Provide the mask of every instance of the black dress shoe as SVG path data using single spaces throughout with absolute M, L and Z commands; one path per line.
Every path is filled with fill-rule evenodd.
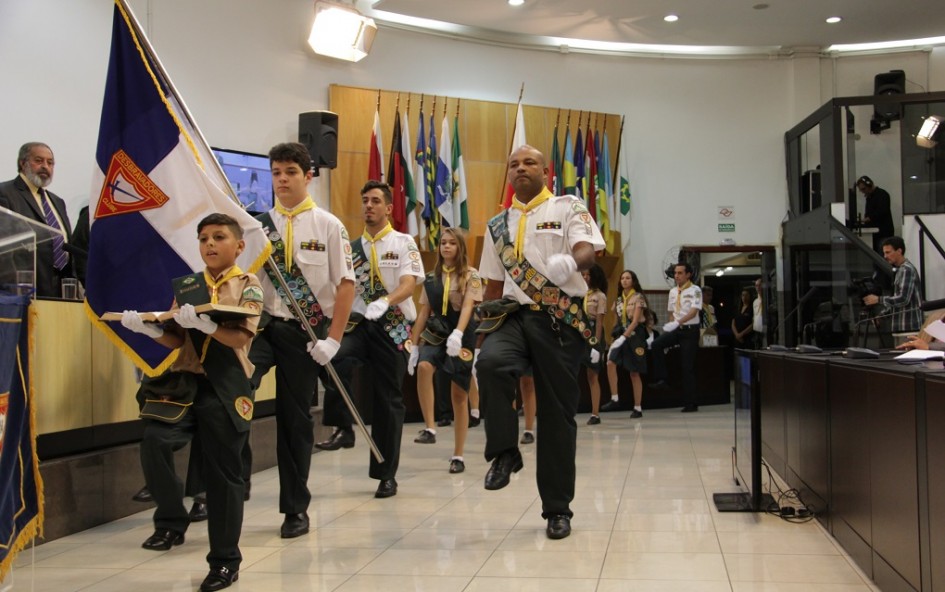
M 632 419 L 640 418 L 643 416 L 642 412 L 637 410 L 633 410 L 630 416 Z
M 419 434 L 414 440 L 415 443 L 428 444 L 436 444 L 436 438 L 435 434 L 426 429 L 422 429 Z
M 154 533 L 142 544 L 142 548 L 149 550 L 163 551 L 168 550 L 175 546 L 182 544 L 185 539 L 184 534 L 170 529 L 156 529 Z
M 380 481 L 374 496 L 376 498 L 387 498 L 396 495 L 398 486 L 395 479 L 391 478 L 392 479 L 385 479 Z
M 617 411 L 621 410 L 621 406 L 619 400 L 615 400 L 611 399 L 611 400 L 600 406 L 600 412 L 606 412 Z
M 355 436 L 353 431 L 349 428 L 336 428 L 332 435 L 326 440 L 315 444 L 315 447 L 322 450 L 330 451 L 337 450 L 341 448 L 352 448 L 355 444 Z
M 685 413 L 696 412 L 698 411 L 698 406 L 696 405 L 685 405 L 681 410 L 681 412 Z
M 471 428 L 479 426 L 481 422 L 481 418 L 479 417 L 475 417 L 470 415 L 469 418 L 468 427 Z
M 238 580 L 238 570 L 231 570 L 225 567 L 211 567 L 210 571 L 198 589 L 202 592 L 211 592 L 223 589 L 232 585 L 232 583 Z
M 549 539 L 563 539 L 570 535 L 571 531 L 570 522 L 570 518 L 566 515 L 555 515 L 548 518 L 547 523 L 546 534 Z
M 207 507 L 206 502 L 199 502 L 196 498 L 188 515 L 191 522 L 198 522 L 208 520 Z
M 464 472 L 465 468 L 464 461 L 457 459 L 451 459 L 449 469 L 449 473 L 453 474 L 460 473 Z
M 147 486 L 143 486 L 141 489 L 132 496 L 132 500 L 138 502 L 148 503 L 154 500 Z
M 504 452 L 494 459 L 492 465 L 485 476 L 484 483 L 485 490 L 498 490 L 508 485 L 510 481 L 510 474 L 517 472 L 523 468 L 523 462 L 521 454 L 517 448 L 512 450 Z
M 520 440 L 520 444 L 531 444 L 535 442 L 535 438 L 534 433 L 525 431 Z
M 294 514 L 286 514 L 285 518 L 280 530 L 280 535 L 282 539 L 295 538 L 308 533 L 310 524 L 308 514 L 305 512 Z
M 657 380 L 648 384 L 648 388 L 659 390 L 668 390 L 670 387 L 667 381 L 660 379 L 662 380 Z
M 450 426 L 452 422 L 451 423 L 451 419 L 447 417 L 443 417 L 437 422 L 437 426 L 439 427 L 443 427 Z
M 587 425 L 597 425 L 601 423 L 601 418 L 597 415 L 591 415 L 587 421 Z

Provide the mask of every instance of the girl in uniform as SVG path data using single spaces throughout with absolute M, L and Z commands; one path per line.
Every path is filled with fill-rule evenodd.
M 592 406 L 592 413 L 586 424 L 591 425 L 600 424 L 600 385 L 598 376 L 604 362 L 603 355 L 605 345 L 603 334 L 603 317 L 607 310 L 607 280 L 603 268 L 596 264 L 581 273 L 588 286 L 589 290 L 584 300 L 584 309 L 592 336 L 587 345 L 587 353 L 582 364 L 585 366 Z
M 643 388 L 641 375 L 647 371 L 646 357 L 648 333 L 650 318 L 647 302 L 636 274 L 630 270 L 623 270 L 620 279 L 620 292 L 616 299 L 614 306 L 617 320 L 613 333 L 615 340 L 611 346 L 608 355 L 607 367 L 609 383 L 612 392 L 617 398 L 618 388 L 617 366 L 621 367 L 629 373 L 633 390 L 634 408 L 630 418 L 642 418 L 642 392 Z
M 420 298 L 421 309 L 413 329 L 413 335 L 417 336 L 417 344 L 412 348 L 407 371 L 412 375 L 416 369 L 418 395 L 426 426 L 414 441 L 418 443 L 435 443 L 433 375 L 435 371 L 447 372 L 451 378 L 451 396 L 455 421 L 454 438 L 454 453 L 450 460 L 449 473 L 459 473 L 465 470 L 463 452 L 469 424 L 468 405 L 469 391 L 476 388 L 472 375 L 473 355 L 476 337 L 472 313 L 475 305 L 482 300 L 482 283 L 477 271 L 468 265 L 466 241 L 463 230 L 448 227 L 442 229 L 435 269 L 425 278 L 423 291 Z

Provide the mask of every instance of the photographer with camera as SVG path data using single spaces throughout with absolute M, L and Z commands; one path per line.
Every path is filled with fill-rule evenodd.
M 896 270 L 894 279 L 893 294 L 889 296 L 881 296 L 869 294 L 862 298 L 864 305 L 869 306 L 881 304 L 885 314 L 891 315 L 891 329 L 893 333 L 917 332 L 922 324 L 921 298 L 920 294 L 921 288 L 919 275 L 913 264 L 904 256 L 905 250 L 905 244 L 902 238 L 897 236 L 891 236 L 882 241 L 883 256 Z

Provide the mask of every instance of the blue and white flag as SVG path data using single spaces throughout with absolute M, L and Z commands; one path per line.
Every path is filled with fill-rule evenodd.
M 451 153 L 452 147 L 448 117 L 444 116 L 441 128 L 439 155 L 436 164 L 435 189 L 435 204 L 441 218 L 442 225 L 449 226 L 456 226 L 453 208 L 453 190 L 452 157 Z
M 197 243 L 197 223 L 215 211 L 235 217 L 243 227 L 246 246 L 238 262 L 246 272 L 255 272 L 267 258 L 271 248 L 260 224 L 224 193 L 226 180 L 215 171 L 208 149 L 180 107 L 181 102 L 149 52 L 147 42 L 123 1 L 116 0 L 109 62 L 90 201 L 91 226 L 86 291 L 90 317 L 146 374 L 157 375 L 169 366 L 176 355 L 148 337 L 128 331 L 115 322 L 109 325 L 96 320 L 104 313 L 131 309 L 141 311 L 163 311 L 170 308 L 174 298 L 170 280 L 205 269 Z

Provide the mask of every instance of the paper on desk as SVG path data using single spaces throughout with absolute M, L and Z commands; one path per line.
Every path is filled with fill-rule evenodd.
M 945 323 L 940 320 L 936 320 L 928 323 L 924 328 L 925 331 L 935 338 L 941 341 L 945 341 Z
M 933 360 L 945 358 L 945 351 L 913 349 L 900 355 L 895 358 L 897 360 L 914 360 L 918 361 L 925 360 Z

